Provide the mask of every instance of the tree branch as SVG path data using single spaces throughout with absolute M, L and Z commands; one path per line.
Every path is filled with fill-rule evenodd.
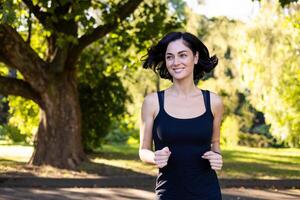
M 50 14 L 46 12 L 41 11 L 41 9 L 38 5 L 34 5 L 32 1 L 33 0 L 22 0 L 25 5 L 30 9 L 35 16 L 40 22 L 42 24 L 46 27 L 50 26 L 49 25 L 48 23 L 47 25 L 47 17 L 51 15 Z
M 98 27 L 93 30 L 90 34 L 86 34 L 79 38 L 78 48 L 80 51 L 93 42 L 99 39 L 116 28 L 118 24 L 131 14 L 138 6 L 142 1 L 143 0 L 137 0 L 133 1 L 129 0 L 128 2 L 123 5 L 119 4 L 117 11 L 110 14 L 112 15 L 107 18 L 112 19 L 112 20 L 106 24 L 98 26 Z
M 33 100 L 35 102 L 42 107 L 43 107 L 43 104 L 40 96 L 30 85 L 30 84 L 22 80 L 13 78 L 0 76 L 0 93 L 3 95 L 12 95 L 24 97 L 24 98 Z
M 12 63 L 8 62 L 10 61 L 8 60 L 0 54 L 0 62 L 1 62 L 8 66 L 12 66 Z
M 71 67 L 75 66 L 75 64 L 84 48 L 86 47 L 95 41 L 101 38 L 110 32 L 117 28 L 118 24 L 120 23 L 134 11 L 143 0 L 137 0 L 133 1 L 129 0 L 127 2 L 122 4 L 123 0 L 117 7 L 119 8 L 114 12 L 112 13 L 106 18 L 111 19 L 107 24 L 101 25 L 95 28 L 92 32 L 88 33 L 85 34 L 78 39 L 78 44 L 73 46 L 70 50 L 69 53 L 67 61 L 67 66 L 71 66 Z
M 6 24 L 0 24 L 0 60 L 4 62 L 8 67 L 17 69 L 21 72 L 25 79 L 36 91 L 41 92 L 46 88 L 46 82 L 47 78 L 46 71 L 47 63 L 42 60 L 37 54 L 23 39 L 16 30 L 11 27 L 10 25 Z
M 32 22 L 31 15 L 32 11 L 30 9 L 29 14 L 29 15 L 27 19 L 28 30 L 28 34 L 26 42 L 30 45 L 31 39 L 32 26 Z

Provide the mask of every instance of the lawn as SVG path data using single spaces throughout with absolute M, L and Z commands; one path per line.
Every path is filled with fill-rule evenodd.
M 13 145 L 0 145 L 0 174 L 5 175 L 31 175 L 53 177 L 98 177 L 104 175 L 112 175 L 117 174 L 125 175 L 129 174 L 142 175 L 156 175 L 157 169 L 152 165 L 141 163 L 138 157 L 138 145 L 105 145 L 94 154 L 89 154 L 90 162 L 85 162 L 75 171 L 60 170 L 46 166 L 41 168 L 25 165 L 29 159 L 33 148 L 29 146 Z M 296 178 L 300 179 L 300 149 L 292 149 L 288 148 L 284 149 L 266 148 L 253 148 L 238 146 L 239 147 L 222 148 L 224 164 L 223 169 L 217 173 L 220 178 L 248 178 L 271 179 L 292 179 Z

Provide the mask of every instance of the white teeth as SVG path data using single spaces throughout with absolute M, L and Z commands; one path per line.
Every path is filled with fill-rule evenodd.
M 184 68 L 176 68 L 178 69 L 173 69 L 175 73 L 179 73 L 184 70 L 182 69 Z

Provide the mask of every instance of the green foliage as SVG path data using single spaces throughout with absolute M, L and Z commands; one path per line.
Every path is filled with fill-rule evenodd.
M 281 6 L 283 7 L 295 2 L 298 2 L 300 0 L 277 0 L 279 1 Z M 252 1 L 256 1 L 256 0 L 252 0 Z M 260 0 L 258 0 L 258 1 L 262 1 Z
M 114 130 L 116 122 L 121 120 L 121 116 L 125 114 L 125 105 L 127 101 L 130 101 L 130 97 L 128 96 L 121 80 L 120 74 L 116 73 L 122 69 L 122 63 L 130 62 L 127 59 L 125 54 L 120 54 L 118 46 L 119 41 L 118 36 L 112 32 L 111 37 L 107 37 L 97 42 L 83 52 L 78 65 L 79 69 L 78 73 L 80 102 L 82 114 L 82 134 L 84 147 L 86 151 L 92 151 L 103 144 L 103 138 L 110 132 L 118 132 L 118 130 Z M 117 48 L 111 48 L 111 46 L 115 46 Z
M 212 73 L 207 75 L 200 84 L 202 88 L 207 88 L 221 96 L 225 106 L 225 110 L 221 130 L 221 144 L 226 146 L 237 145 L 239 138 L 239 133 L 247 133 L 259 126 L 265 125 L 263 120 L 256 123 L 257 119 L 257 111 L 251 103 L 247 100 L 248 92 L 241 89 L 239 78 L 239 70 L 236 61 L 239 54 L 238 49 L 237 36 L 244 26 L 241 22 L 230 20 L 224 17 L 209 19 L 203 16 L 190 16 L 194 20 L 199 22 L 198 28 L 191 24 L 187 27 L 197 33 L 197 34 L 204 42 L 210 50 L 211 54 L 216 54 L 219 59 L 219 63 Z
M 26 135 L 20 133 L 19 129 L 17 127 L 10 125 L 0 125 L 0 140 L 4 140 L 10 143 L 15 143 L 24 142 L 26 139 Z
M 125 42 L 131 43 L 130 48 L 123 54 L 131 61 L 127 64 L 123 61 L 122 63 L 126 64 L 122 71 L 119 72 L 123 78 L 122 81 L 127 90 L 128 94 L 132 97 L 132 102 L 126 104 L 126 109 L 128 113 L 127 117 L 123 118 L 125 122 L 128 131 L 125 131 L 125 136 L 129 130 L 130 135 L 129 140 L 133 141 L 133 140 L 137 141 L 139 137 L 140 111 L 144 96 L 149 93 L 167 87 L 171 83 L 166 80 L 160 80 L 153 71 L 143 69 L 141 61 L 143 56 L 146 54 L 146 50 L 168 32 L 182 29 L 185 21 L 185 18 L 183 12 L 185 4 L 182 0 L 168 1 L 147 1 L 143 2 L 139 9 L 137 9 L 133 16 L 134 18 L 134 22 L 126 24 L 117 31 L 119 36 L 120 35 L 127 31 L 122 29 L 127 27 L 129 38 L 128 36 Z M 124 132 L 120 130 L 119 133 Z M 134 24 L 137 26 L 133 27 Z
M 169 31 L 182 26 L 175 18 L 170 17 L 167 11 L 167 4 L 163 1 L 148 1 L 141 4 L 141 6 L 134 12 L 130 21 L 124 22 L 117 29 L 98 41 L 89 48 L 84 51 L 80 59 L 78 77 L 80 84 L 80 95 L 83 114 L 83 132 L 85 148 L 91 150 L 104 143 L 125 143 L 129 137 L 138 140 L 139 118 L 140 105 L 145 94 L 150 91 L 155 90 L 155 74 L 151 72 L 146 72 L 142 69 L 140 59 L 145 53 L 150 44 L 149 39 L 154 40 Z M 93 109 L 97 109 L 100 116 L 91 120 L 90 117 L 94 111 L 90 109 L 86 102 L 93 102 L 88 105 L 93 105 Z M 115 93 L 119 91 L 118 101 L 111 101 L 109 97 L 109 93 Z M 108 111 L 101 111 L 104 102 L 112 107 Z M 95 96 L 93 101 L 90 99 L 92 92 Z M 106 79 L 103 84 L 101 79 Z M 106 112 L 111 114 L 106 116 Z M 87 132 L 89 137 L 85 136 Z M 95 93 L 99 93 L 98 97 Z
M 300 0 L 279 0 L 280 3 L 282 7 L 283 7 L 290 4 L 294 2 L 298 2 Z
M 253 22 L 246 27 L 244 33 L 240 34 L 240 50 L 239 65 L 241 74 L 240 77 L 242 83 L 241 86 L 251 91 L 247 98 L 258 109 L 265 113 L 266 123 L 271 124 L 270 133 L 280 142 L 284 141 L 288 146 L 295 147 L 300 147 L 300 123 L 299 119 L 300 115 L 299 98 L 300 98 L 299 71 L 299 65 L 300 59 L 299 55 L 300 29 L 295 26 L 300 21 L 299 12 L 294 12 L 292 7 L 288 15 L 284 15 L 281 7 L 275 3 L 269 3 L 264 1 L 262 4 L 261 12 Z
M 84 147 L 86 151 L 91 151 L 95 148 L 101 145 L 101 141 L 103 137 L 107 134 L 113 120 L 119 120 L 119 116 L 124 112 L 125 106 L 125 99 L 128 98 L 120 80 L 114 73 L 109 76 L 102 75 L 102 77 L 99 77 L 98 81 L 92 85 L 81 83 L 79 85 L 80 98 L 80 102 L 82 114 L 82 131 L 83 141 Z
M 2 2 L 1 0 L 0 5 L 0 22 L 3 23 L 13 23 L 15 21 L 16 17 L 15 9 L 15 5 L 13 4 L 13 0 L 6 0 Z
M 150 44 L 149 39 L 154 39 L 160 37 L 168 31 L 179 28 L 185 16 L 181 15 L 180 21 L 176 16 L 184 6 L 184 2 L 179 0 L 173 2 L 152 0 L 143 2 L 136 11 L 115 30 L 98 41 L 96 45 L 93 45 L 93 49 L 87 49 L 81 57 L 78 72 L 80 99 L 81 103 L 83 120 L 82 124 L 83 130 L 82 132 L 86 150 L 90 150 L 94 147 L 100 145 L 100 140 L 107 134 L 112 132 L 126 134 L 128 133 L 138 135 L 136 127 L 137 117 L 132 111 L 129 96 L 133 95 L 131 87 L 138 87 L 135 81 L 144 77 L 135 77 L 133 69 L 139 66 L 140 58 Z M 74 36 L 66 34 L 68 31 L 64 30 L 63 23 L 78 23 L 79 31 L 79 36 L 91 31 L 98 24 L 102 24 L 113 19 L 107 17 L 116 10 L 116 7 L 121 1 L 61 1 L 35 0 L 33 4 L 40 7 L 42 11 L 51 14 L 46 17 L 47 24 L 45 27 L 39 23 L 32 13 L 29 15 L 28 9 L 22 1 L 16 1 L 7 1 L 1 5 L 1 9 L 6 12 L 1 13 L 1 19 L 15 27 L 21 27 L 18 30 L 22 37 L 27 41 L 29 26 L 28 22 L 31 21 L 32 25 L 30 45 L 37 52 L 41 58 L 46 58 L 48 53 L 47 41 L 53 33 L 56 38 L 56 45 L 61 47 L 67 44 L 77 43 L 77 40 Z M 21 100 L 20 98 L 10 97 L 11 115 L 10 120 L 10 124 L 17 127 L 20 131 L 20 133 L 26 135 L 26 140 L 30 142 L 37 127 L 38 112 L 38 108 L 29 101 Z M 0 65 L 0 74 L 7 75 L 7 69 Z M 68 11 L 61 6 L 67 6 L 73 4 Z M 54 26 L 60 26 L 60 31 L 55 31 Z M 168 10 L 169 6 L 175 7 L 172 11 Z M 126 85 L 128 92 L 126 95 L 124 85 Z M 127 108 L 131 109 L 130 113 L 125 111 Z M 144 90 L 138 95 L 143 96 Z M 112 123 L 115 121 L 119 123 Z
M 24 139 L 24 142 L 31 143 L 33 142 L 33 137 L 37 130 L 39 122 L 39 109 L 38 105 L 33 102 L 34 101 L 23 99 L 25 98 L 19 97 L 10 96 L 8 97 L 9 107 L 9 113 L 10 115 L 8 124 L 12 127 L 16 127 L 21 135 L 24 135 L 21 137 L 22 136 L 19 137 Z
M 101 24 L 109 24 L 114 20 L 112 16 L 117 16 L 117 8 L 125 3 L 126 1 L 70 1 L 63 1 L 37 0 L 32 2 L 35 6 L 39 6 L 41 11 L 47 13 L 43 27 L 44 32 L 48 34 L 40 33 L 43 39 L 46 40 L 49 35 L 53 34 L 56 38 L 56 44 L 60 47 L 65 47 L 69 44 L 75 44 L 78 42 L 76 37 L 71 32 L 73 27 L 65 25 L 78 26 L 78 35 L 81 36 L 86 33 L 91 33 L 95 27 Z M 181 11 L 184 5 L 182 0 L 171 1 L 167 0 L 162 1 L 152 0 L 142 2 L 138 9 L 127 19 L 123 21 L 121 27 L 126 27 L 126 32 L 135 33 L 139 33 L 139 36 L 135 38 L 135 41 L 144 40 L 142 41 L 148 40 L 153 37 L 153 33 L 158 34 L 167 30 L 171 30 L 175 23 L 182 23 L 184 16 Z M 33 22 L 32 33 L 36 33 L 35 26 L 42 25 L 32 16 L 34 15 L 29 16 L 29 10 L 22 1 L 18 0 L 16 1 L 8 0 L 0 6 L 2 11 L 0 15 L 2 22 L 6 22 L 16 27 L 22 26 L 21 31 L 28 31 L 28 19 Z M 142 42 L 136 42 L 135 45 L 142 44 Z M 168 10 L 171 6 L 173 11 Z M 124 36 L 123 31 L 121 34 Z M 126 40 L 126 37 L 122 39 Z
M 180 22 L 184 24 L 186 24 L 186 13 L 185 11 L 187 6 L 185 1 L 179 0 L 169 0 L 169 1 L 171 5 L 171 9 L 172 7 L 175 12 L 176 16 L 178 20 L 178 22 Z
M 239 128 L 239 122 L 238 117 L 237 117 L 233 115 L 230 115 L 226 117 L 221 126 L 221 128 L 220 133 L 221 131 L 221 137 L 220 142 L 222 146 L 235 146 L 238 144 L 240 131 Z
M 126 116 L 121 116 L 123 117 L 119 120 L 114 120 L 112 123 L 112 125 L 109 132 L 105 138 L 104 137 L 103 143 L 108 144 L 125 144 L 132 135 L 137 135 L 137 133 L 133 133 L 133 131 L 137 131 L 134 128 L 134 127 L 129 126 L 131 125 L 130 122 L 125 121 L 125 120 L 127 117 L 130 121 L 130 117 L 128 114 L 126 118 Z
M 225 108 L 224 117 L 233 113 L 238 117 L 239 123 L 239 130 L 246 134 L 250 132 L 259 133 L 256 131 L 262 127 L 265 127 L 259 131 L 260 134 L 270 138 L 274 137 L 272 146 L 280 146 L 284 141 L 286 146 L 295 147 L 299 147 L 300 135 L 300 120 L 299 103 L 300 99 L 299 78 L 299 65 L 300 61 L 299 52 L 300 35 L 299 20 L 299 6 L 291 4 L 286 8 L 288 12 L 284 12 L 278 2 L 273 1 L 269 2 L 262 0 L 260 12 L 250 23 L 243 23 L 226 19 L 225 17 L 209 19 L 201 16 L 196 16 L 190 15 L 191 19 L 187 27 L 197 33 L 204 41 L 213 54 L 217 54 L 219 60 L 219 64 L 213 72 L 204 78 L 204 81 L 200 82 L 201 87 L 210 89 L 223 97 Z M 199 22 L 198 28 L 195 28 L 195 22 L 191 23 L 193 20 Z M 258 111 L 264 116 L 257 116 Z
M 270 126 L 264 124 L 260 124 L 262 125 L 255 126 L 251 131 L 255 133 L 261 134 L 267 137 L 272 137 L 269 132 Z
M 9 72 L 8 68 L 6 67 L 4 67 L 6 66 L 2 64 L 4 63 L 0 63 L 0 75 L 2 76 L 6 76 Z
M 247 133 L 241 133 L 239 136 L 239 140 L 238 144 L 240 145 L 252 147 L 271 147 L 273 143 L 273 141 L 269 138 L 263 135 Z

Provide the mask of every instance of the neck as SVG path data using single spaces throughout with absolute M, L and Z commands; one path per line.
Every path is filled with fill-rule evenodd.
M 185 79 L 181 80 L 175 80 L 174 79 L 173 84 L 170 89 L 172 91 L 173 95 L 185 97 L 189 97 L 195 95 L 193 94 L 198 93 L 198 90 L 196 85 L 194 84 L 193 79 Z

